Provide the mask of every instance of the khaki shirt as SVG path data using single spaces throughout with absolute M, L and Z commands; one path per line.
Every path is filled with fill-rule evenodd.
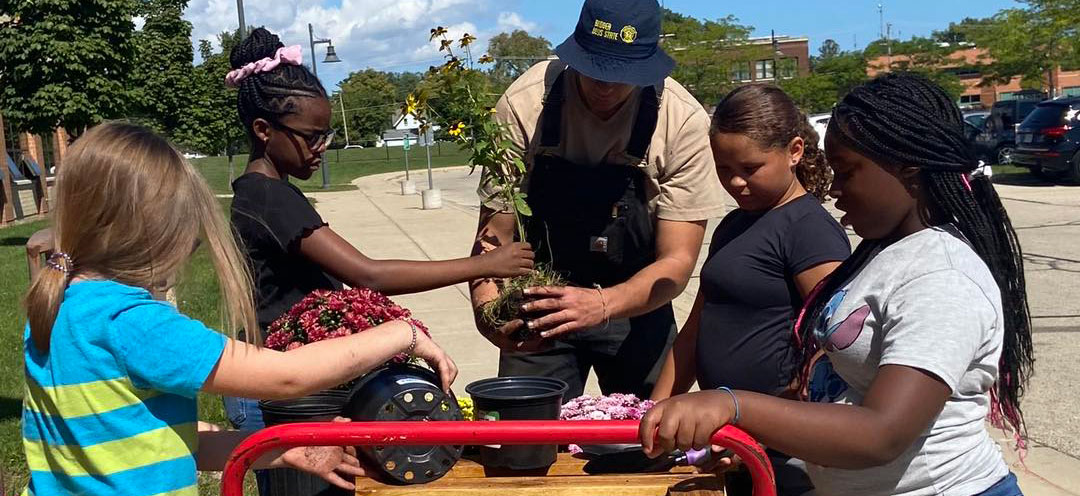
M 709 117 L 699 103 L 679 83 L 668 77 L 664 82 L 657 125 L 643 163 L 625 153 L 640 102 L 640 89 L 635 90 L 626 103 L 609 119 L 603 121 L 588 110 L 578 92 L 577 73 L 570 68 L 565 79 L 565 100 L 563 107 L 562 136 L 558 147 L 543 150 L 575 163 L 596 165 L 602 163 L 634 165 L 643 167 L 648 178 L 647 193 L 650 209 L 656 218 L 673 221 L 699 221 L 721 216 L 724 206 L 722 188 L 716 172 L 709 141 Z M 539 149 L 540 120 L 544 97 L 558 75 L 568 66 L 557 60 L 537 63 L 516 80 L 499 100 L 496 106 L 496 120 L 509 128 L 513 142 L 525 153 L 527 164 Z M 486 201 L 485 206 L 497 210 L 506 210 L 498 198 Z M 489 197 L 497 189 L 483 186 L 478 192 L 482 200 Z

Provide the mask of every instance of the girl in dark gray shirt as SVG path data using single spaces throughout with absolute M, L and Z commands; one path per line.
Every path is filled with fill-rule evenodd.
M 788 392 L 798 366 L 796 353 L 791 344 L 792 327 L 806 295 L 851 252 L 844 230 L 821 205 L 831 180 L 817 136 L 804 115 L 781 89 L 772 86 L 752 85 L 736 89 L 719 104 L 712 118 L 711 142 L 718 173 L 724 187 L 739 206 L 727 215 L 714 231 L 708 257 L 701 270 L 700 289 L 692 311 L 668 357 L 651 399 L 658 400 L 687 392 L 696 380 L 702 390 L 726 387 L 780 396 Z M 771 453 L 777 472 L 778 494 L 803 494 L 813 488 L 803 469 L 780 453 Z M 729 476 L 729 493 L 742 494 L 739 475 Z

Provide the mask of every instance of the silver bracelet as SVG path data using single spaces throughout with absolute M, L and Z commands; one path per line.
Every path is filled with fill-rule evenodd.
M 735 408 L 734 417 L 730 424 L 731 425 L 738 425 L 741 415 L 739 403 L 736 395 L 734 391 L 728 387 L 720 387 L 716 389 L 718 390 L 726 391 L 731 397 L 733 401 Z
M 414 354 L 417 343 L 417 335 L 418 331 L 415 325 L 409 320 L 404 321 L 409 325 L 412 332 L 411 340 L 410 344 L 405 353 L 407 356 L 407 360 L 411 361 L 414 357 Z

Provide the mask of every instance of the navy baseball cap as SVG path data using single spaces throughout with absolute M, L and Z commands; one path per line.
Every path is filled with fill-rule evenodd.
M 575 32 L 555 49 L 555 54 L 575 70 L 596 80 L 640 86 L 656 85 L 670 74 L 676 62 L 659 47 L 661 31 L 661 10 L 656 0 L 585 0 Z

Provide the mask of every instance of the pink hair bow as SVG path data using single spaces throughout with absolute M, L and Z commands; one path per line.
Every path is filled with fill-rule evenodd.
M 302 65 L 302 47 L 299 45 L 291 45 L 293 46 L 283 47 L 278 49 L 273 57 L 267 57 L 257 61 L 249 63 L 237 69 L 231 71 L 225 76 L 226 85 L 232 87 L 238 87 L 241 82 L 252 74 L 269 72 L 283 63 L 289 65 Z

